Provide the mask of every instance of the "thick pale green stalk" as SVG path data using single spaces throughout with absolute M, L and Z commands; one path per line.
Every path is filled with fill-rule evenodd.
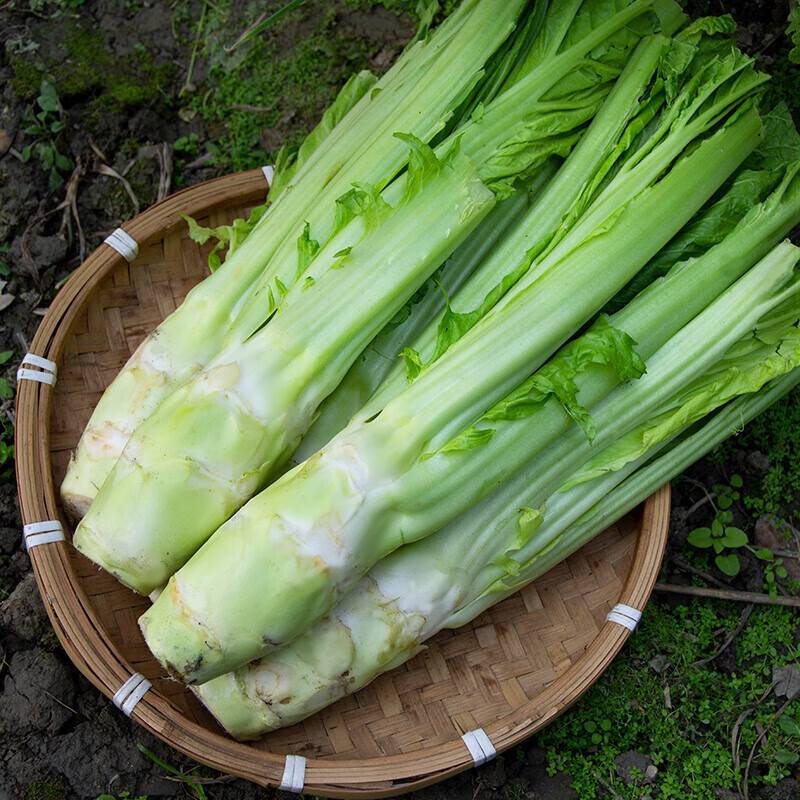
M 474 285 L 475 272 L 484 273 L 483 261 L 506 240 L 510 231 L 520 225 L 538 187 L 552 177 L 552 170 L 544 170 L 535 185 L 500 202 L 447 262 L 430 282 L 424 297 L 411 305 L 403 322 L 379 334 L 358 358 L 337 387 L 325 400 L 314 423 L 303 438 L 292 459 L 294 463 L 300 463 L 319 449 L 344 427 L 372 394 L 401 356 L 403 348 L 409 341 L 416 341 L 422 331 L 434 324 L 445 304 L 445 294 L 467 310 L 472 307 L 473 297 L 464 298 L 465 284 L 470 287 Z M 492 275 L 482 282 L 485 286 L 483 296 L 492 286 Z
M 281 465 L 296 446 L 321 400 L 334 388 L 356 356 L 399 309 L 413 291 L 446 258 L 489 210 L 495 198 L 478 180 L 470 160 L 457 155 L 426 177 L 421 190 L 413 191 L 396 208 L 384 207 L 381 224 L 345 256 L 340 267 L 330 269 L 310 286 L 296 286 L 286 299 L 286 308 L 243 345 L 220 352 L 203 371 L 172 393 L 132 436 L 108 480 L 74 534 L 74 546 L 144 595 L 163 585 L 213 531 L 266 482 L 274 467 Z M 409 229 L 421 232 L 419 237 L 408 237 Z
M 642 98 L 668 42 L 663 36 L 649 36 L 639 44 L 609 96 L 581 139 L 545 190 L 537 199 L 527 216 L 525 226 L 517 229 L 519 237 L 507 240 L 493 257 L 494 264 L 489 263 L 472 278 L 459 296 L 458 302 L 466 310 L 479 303 L 491 287 L 492 275 L 497 280 L 508 271 L 507 263 L 514 262 L 515 254 L 524 249 L 530 254 L 537 253 L 554 244 L 554 236 L 563 237 L 569 230 L 564 221 L 568 218 L 579 201 L 588 202 L 586 186 L 591 184 L 596 192 L 600 186 L 597 171 L 610 154 L 620 147 L 619 142 L 631 119 L 642 113 L 648 117 L 655 113 L 662 98 L 655 102 Z M 358 417 L 362 421 L 374 415 L 406 384 L 406 369 L 401 359 L 394 367 L 385 384 L 359 412 Z M 412 346 L 427 362 L 434 356 L 437 339 L 436 328 L 430 327 Z M 640 192 L 645 184 L 641 181 L 629 187 L 628 195 L 615 194 L 615 200 L 622 205 Z M 554 253 L 547 261 L 536 266 L 535 273 L 537 278 L 559 260 Z M 652 183 L 663 171 L 668 160 L 664 160 L 644 176 Z M 525 275 L 509 290 L 512 295 L 532 281 L 529 275 Z M 314 449 L 301 447 L 306 458 L 324 443 L 313 440 Z M 565 253 L 574 248 L 576 241 L 573 236 L 570 246 L 559 252 Z M 591 226 L 582 225 L 583 235 L 594 230 Z
M 699 429 L 659 444 L 638 459 L 630 462 L 620 472 L 609 472 L 591 482 L 556 494 L 548 503 L 548 513 L 561 514 L 564 509 L 575 507 L 569 518 L 581 515 L 564 530 L 558 525 L 542 525 L 528 545 L 514 557 L 521 565 L 519 574 L 506 582 L 514 588 L 504 588 L 495 581 L 504 579 L 495 572 L 476 581 L 471 597 L 448 621 L 444 627 L 454 628 L 464 624 L 551 568 L 644 500 L 659 487 L 680 474 L 694 462 L 741 429 L 743 425 L 771 406 L 800 383 L 800 366 L 783 375 L 775 378 L 755 392 L 737 397 L 702 421 Z M 481 583 L 491 589 L 478 595 L 477 588 Z
M 610 319 L 614 327 L 628 334 L 637 343 L 636 350 L 646 362 L 664 340 L 708 304 L 753 263 L 764 256 L 796 223 L 800 191 L 800 178 L 793 177 L 789 185 L 778 190 L 763 203 L 753 208 L 731 235 L 701 258 L 676 267 Z M 426 509 L 436 518 L 448 519 L 467 497 L 496 488 L 505 479 L 491 467 L 494 462 L 522 467 L 529 446 L 542 447 L 573 424 L 573 419 L 554 396 L 535 414 L 525 419 L 505 421 L 493 419 L 491 413 L 477 426 L 495 428 L 494 436 L 486 446 L 497 454 L 486 466 L 480 459 L 470 459 L 470 453 L 439 452 L 419 464 L 402 479 L 410 508 Z M 599 364 L 577 377 L 578 401 L 586 408 L 594 405 L 616 385 L 618 379 L 609 367 Z M 691 285 L 693 300 L 687 301 L 680 289 Z M 573 433 L 573 442 L 579 442 L 583 433 L 577 428 Z M 560 457 L 568 457 L 570 446 L 566 446 Z M 658 303 L 650 303 L 652 293 L 660 298 Z M 413 499 L 424 498 L 424 506 Z
M 502 312 L 494 311 L 448 350 L 444 356 L 370 422 L 351 425 L 328 446 L 256 497 L 227 522 L 174 577 L 141 622 L 149 647 L 169 671 L 186 682 L 203 682 L 290 640 L 328 610 L 377 561 L 403 543 L 428 534 L 443 524 L 429 509 L 416 513 L 425 502 L 406 493 L 402 478 L 422 458 L 437 432 L 448 440 L 524 379 L 669 240 L 746 156 L 760 139 L 760 121 L 753 111 L 696 148 L 657 185 L 625 210 L 611 230 L 592 239 L 577 255 L 552 270 Z M 238 574 L 237 587 L 248 586 L 247 592 L 221 591 L 219 574 Z M 465 498 L 453 517 L 488 493 Z M 642 227 L 659 213 L 663 225 Z M 537 318 L 536 327 L 524 323 Z
M 356 356 L 353 346 L 363 347 L 398 308 L 370 294 L 371 287 L 389 282 L 408 297 L 438 264 L 433 256 L 447 257 L 457 243 L 460 224 L 489 209 L 484 197 L 464 212 L 459 223 L 436 228 L 437 214 L 409 226 L 430 254 L 425 271 L 373 252 L 371 265 L 381 265 L 381 275 L 364 277 L 347 265 L 354 255 L 343 256 L 344 270 L 337 269 L 342 256 L 363 237 L 386 236 L 381 210 L 402 184 L 396 182 L 378 197 L 376 187 L 358 185 L 359 203 L 369 208 L 329 240 L 303 273 L 303 278 L 280 304 L 279 313 L 267 325 L 280 281 L 273 286 L 261 279 L 246 301 L 255 316 L 243 309 L 228 334 L 229 345 L 221 356 L 169 398 L 131 440 L 73 539 L 77 547 L 136 589 L 148 593 L 162 584 L 229 515 L 261 486 L 292 452 L 321 400 L 333 389 Z M 478 177 L 488 170 L 493 180 L 536 172 L 552 150 L 568 149 L 577 135 L 571 131 L 591 117 L 610 87 L 581 93 L 568 103 L 541 100 L 563 77 L 583 65 L 582 54 L 622 28 L 649 5 L 639 0 L 630 7 L 614 15 L 569 50 L 569 58 L 557 57 L 558 69 L 545 64 L 540 75 L 531 73 L 517 85 L 526 89 L 512 108 L 503 94 L 459 134 L 436 148 L 441 157 L 462 147 L 467 154 L 476 149 L 487 160 L 475 163 Z M 334 321 L 347 331 L 347 345 L 336 358 L 314 360 L 315 353 L 331 354 L 337 338 L 324 329 Z M 287 344 L 281 338 L 288 318 L 297 320 L 296 338 Z M 420 180 L 419 171 L 410 167 L 406 179 L 410 187 Z M 238 414 L 250 420 L 235 427 L 222 423 Z M 204 403 L 181 404 L 185 398 L 199 391 Z M 242 357 L 259 362 L 260 368 L 245 368 L 239 361 Z M 625 47 L 633 47 L 640 35 L 628 33 Z M 318 288 L 331 285 L 326 303 Z M 219 395 L 220 409 L 213 411 L 213 394 Z M 278 376 L 289 352 L 285 375 Z M 263 379 L 257 392 L 254 375 Z M 418 154 L 423 163 L 435 157 Z M 385 263 L 399 264 L 392 272 Z M 368 310 L 360 301 L 374 302 Z M 401 241 L 398 250 L 411 246 Z M 225 408 L 232 403 L 236 414 Z
M 674 445 L 659 440 L 637 459 L 584 485 L 546 496 L 547 487 L 562 481 L 570 472 L 562 463 L 543 470 L 535 459 L 495 493 L 431 537 L 399 549 L 384 559 L 329 613 L 295 641 L 253 663 L 197 687 L 195 692 L 232 735 L 245 740 L 303 719 L 415 655 L 422 643 L 443 627 L 459 627 L 555 565 L 757 413 L 777 399 L 800 380 L 800 367 L 751 394 L 729 402 L 696 432 Z M 627 386 L 622 391 L 636 394 L 636 386 Z M 641 409 L 645 418 L 654 410 Z M 603 460 L 602 449 L 595 460 Z
M 313 238 L 324 242 L 334 229 L 334 200 L 347 190 L 354 179 L 386 185 L 404 165 L 408 149 L 392 135 L 400 129 L 427 142 L 442 130 L 461 91 L 479 78 L 484 62 L 511 32 L 525 0 L 467 0 L 430 38 L 411 47 L 398 62 L 330 133 L 323 144 L 306 159 L 292 180 L 292 191 L 283 191 L 244 242 L 217 271 L 191 291 L 182 305 L 146 338 L 98 403 L 69 469 L 62 492 L 65 505 L 77 518 L 83 515 L 115 463 L 128 438 L 170 392 L 203 367 L 221 348 L 234 316 L 240 318 L 237 338 L 239 342 L 263 321 L 264 309 L 259 288 L 273 284 L 276 277 L 287 286 L 293 282 L 298 266 L 296 240 L 308 220 Z

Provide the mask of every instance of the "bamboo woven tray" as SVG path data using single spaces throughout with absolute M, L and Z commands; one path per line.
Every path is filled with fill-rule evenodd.
M 306 757 L 305 792 L 313 795 L 362 798 L 394 796 L 438 781 L 474 765 L 461 735 L 481 727 L 499 753 L 544 726 L 577 699 L 606 668 L 629 635 L 628 629 L 605 618 L 617 602 L 642 609 L 652 590 L 664 550 L 669 519 L 670 487 L 659 490 L 640 507 L 536 582 L 458 631 L 443 631 L 413 660 L 300 724 L 244 745 L 228 738 L 187 689 L 167 678 L 142 641 L 136 620 L 149 603 L 88 562 L 70 546 L 71 531 L 56 493 L 70 456 L 98 398 L 139 343 L 206 274 L 206 251 L 189 240 L 179 210 L 216 227 L 244 214 L 264 199 L 268 184 L 260 169 L 207 182 L 169 197 L 124 226 L 140 248 L 132 263 L 103 243 L 73 275 L 51 305 L 32 343 L 31 352 L 57 363 L 58 379 L 54 386 L 23 379 L 18 388 L 16 440 L 18 483 L 24 523 L 60 520 L 68 539 L 29 548 L 35 574 L 54 629 L 74 664 L 109 698 L 136 672 L 153 682 L 130 716 L 177 749 L 210 766 L 270 787 L 281 785 L 288 754 Z

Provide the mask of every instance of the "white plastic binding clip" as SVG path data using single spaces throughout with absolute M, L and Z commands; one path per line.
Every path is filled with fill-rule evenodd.
M 134 239 L 121 228 L 117 228 L 103 241 L 110 246 L 123 256 L 126 260 L 130 262 L 134 260 L 138 254 L 138 244 Z
M 488 736 L 482 727 L 463 734 L 462 739 L 467 747 L 476 767 L 490 760 L 496 755 L 496 751 Z
M 275 171 L 274 166 L 270 165 L 262 166 L 262 171 L 270 187 L 272 186 Z
M 302 756 L 288 755 L 286 757 L 285 767 L 280 786 L 281 790 L 287 791 L 300 794 L 303 791 L 306 765 L 306 758 Z
M 57 378 L 57 368 L 55 362 L 31 353 L 27 353 L 24 357 L 17 372 L 16 377 L 17 381 L 30 380 L 54 386 Z M 36 367 L 39 369 L 32 369 L 26 368 L 26 365 L 32 367 Z
M 640 610 L 625 604 L 619 603 L 610 611 L 606 618 L 609 621 L 617 623 L 625 627 L 630 631 L 634 631 L 640 621 L 642 614 Z
M 27 524 L 23 526 L 23 539 L 27 551 L 36 546 L 59 541 L 65 541 L 65 536 L 61 522 L 57 520 L 49 520 L 40 522 Z
M 151 687 L 151 683 L 140 673 L 134 673 L 117 691 L 112 698 L 114 705 L 118 707 L 125 715 L 129 717 L 135 707 L 145 694 Z

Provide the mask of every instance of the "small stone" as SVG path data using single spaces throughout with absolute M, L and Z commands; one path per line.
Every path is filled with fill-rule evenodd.
M 789 664 L 782 667 L 775 665 L 773 667 L 772 673 L 775 695 L 779 697 L 791 697 L 800 692 L 800 668 L 793 664 Z
M 671 663 L 667 656 L 663 654 L 658 654 L 651 659 L 648 664 L 656 673 L 661 674 L 665 672 L 671 665 Z
M 657 774 L 657 770 L 650 756 L 633 751 L 627 751 L 614 758 L 617 774 L 629 785 L 639 786 L 652 784 Z
M 768 472 L 770 464 L 769 458 L 764 453 L 757 451 L 753 451 L 748 453 L 746 458 L 748 466 L 757 474 L 763 476 Z

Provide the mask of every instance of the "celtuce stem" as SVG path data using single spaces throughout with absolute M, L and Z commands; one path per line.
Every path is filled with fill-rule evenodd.
M 746 114 L 696 148 L 654 187 L 623 213 L 612 230 L 587 242 L 586 251 L 565 260 L 503 310 L 496 309 L 449 349 L 443 357 L 383 409 L 374 421 L 351 425 L 322 450 L 253 499 L 214 534 L 198 553 L 172 577 L 165 591 L 140 621 L 149 647 L 170 673 L 188 683 L 202 683 L 288 642 L 333 606 L 378 560 L 402 544 L 427 535 L 446 522 L 428 508 L 420 514 L 413 506 L 425 505 L 423 495 L 413 498 L 403 487 L 403 478 L 425 454 L 436 429 L 448 438 L 471 423 L 549 357 L 558 346 L 612 296 L 683 225 L 754 147 L 760 138 L 761 124 L 755 112 Z M 456 493 L 458 501 L 451 504 L 451 519 L 494 488 L 485 484 L 479 494 Z M 220 592 L 218 574 L 238 574 L 249 593 Z M 511 461 L 492 466 L 500 484 L 517 468 Z M 661 214 L 665 225 L 642 232 L 642 222 L 657 213 Z M 535 316 L 540 324 L 524 330 L 523 322 Z M 524 440 L 518 444 L 522 464 L 535 454 L 522 455 Z M 259 596 L 255 606 L 245 598 Z M 638 233 L 633 243 L 629 227 Z
M 114 466 L 131 434 L 173 390 L 199 371 L 218 353 L 225 341 L 242 342 L 263 320 L 265 304 L 261 296 L 277 280 L 290 287 L 298 270 L 296 241 L 308 221 L 313 238 L 325 243 L 334 230 L 334 202 L 356 179 L 386 186 L 406 162 L 408 150 L 393 134 L 400 129 L 427 142 L 443 130 L 463 86 L 452 79 L 453 68 L 468 85 L 477 79 L 487 58 L 509 36 L 525 1 L 466 0 L 427 41 L 415 43 L 371 91 L 367 91 L 293 176 L 291 186 L 277 196 L 257 226 L 220 268 L 191 291 L 182 304 L 146 338 L 101 398 L 79 443 L 61 489 L 62 499 L 70 514 L 79 520 L 86 512 Z

